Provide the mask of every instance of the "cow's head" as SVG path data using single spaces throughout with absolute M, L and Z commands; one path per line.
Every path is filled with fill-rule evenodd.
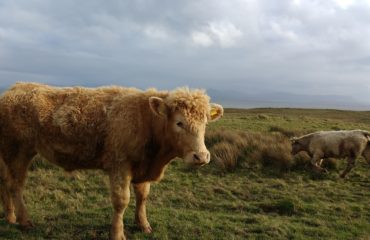
M 166 97 L 162 98 L 158 97 L 150 97 L 149 102 L 151 110 L 158 116 L 166 120 L 165 133 L 167 142 L 176 153 L 177 157 L 182 158 L 186 163 L 200 166 L 209 163 L 210 159 L 210 154 L 204 143 L 206 124 L 217 120 L 223 115 L 223 108 L 219 105 L 209 103 L 209 97 L 202 91 L 198 90 L 190 91 L 187 89 L 180 89 L 169 93 Z
M 304 150 L 304 148 L 302 144 L 300 143 L 299 138 L 295 137 L 294 137 L 289 140 L 291 140 L 292 150 L 292 154 L 295 155 L 299 152 Z

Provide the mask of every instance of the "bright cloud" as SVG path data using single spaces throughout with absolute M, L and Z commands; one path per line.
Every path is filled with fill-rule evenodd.
M 284 38 L 288 40 L 294 41 L 298 39 L 297 35 L 292 31 L 290 30 L 286 30 L 282 29 L 281 25 L 275 22 L 272 22 L 271 24 L 270 22 L 271 28 L 276 35 L 282 38 Z
M 344 9 L 345 9 L 352 5 L 353 3 L 354 5 L 355 0 L 334 0 L 335 3 L 340 7 Z
M 216 40 L 217 39 L 222 47 L 230 47 L 236 44 L 237 40 L 243 35 L 241 30 L 235 27 L 236 26 L 229 22 L 225 22 L 221 21 L 223 22 L 211 22 L 209 25 L 209 31 L 213 36 Z
M 192 40 L 195 45 L 198 45 L 204 47 L 208 47 L 212 45 L 213 45 L 213 41 L 211 37 L 206 33 L 198 31 L 194 31 L 196 32 L 192 32 L 191 37 Z
M 161 40 L 168 40 L 170 39 L 170 35 L 169 34 L 163 27 L 155 26 L 148 26 L 144 28 L 144 31 L 145 35 L 151 38 Z
M 243 34 L 241 30 L 237 28 L 234 24 L 226 21 L 211 21 L 207 26 L 203 27 L 203 32 L 199 31 L 196 31 L 191 34 L 192 39 L 194 44 L 206 47 L 208 47 L 214 44 L 217 44 L 223 48 L 227 48 L 232 47 L 236 45 L 238 40 L 242 37 Z

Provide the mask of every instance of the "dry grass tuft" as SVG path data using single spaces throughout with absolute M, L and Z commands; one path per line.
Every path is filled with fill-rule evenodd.
M 269 132 L 276 132 L 280 133 L 285 136 L 289 138 L 296 136 L 300 136 L 314 131 L 304 130 L 289 130 L 279 126 L 274 126 L 276 125 L 269 127 Z
M 212 149 L 212 154 L 214 162 L 223 169 L 229 171 L 230 171 L 236 168 L 238 158 L 240 153 L 239 149 L 235 146 L 227 142 L 222 142 L 215 144 Z
M 287 137 L 291 137 L 299 135 L 294 131 L 285 129 L 281 127 L 277 126 L 271 126 L 269 129 L 270 132 L 278 132 L 282 134 Z
M 302 151 L 300 152 L 294 156 L 293 160 L 294 164 L 294 168 L 300 169 L 305 168 L 311 165 L 310 163 L 311 157 L 307 154 L 309 153 L 305 152 Z
M 230 171 L 234 170 L 238 167 L 244 167 L 257 165 L 277 167 L 281 169 L 289 169 L 294 163 L 293 158 L 290 153 L 291 151 L 291 145 L 289 139 L 285 136 L 279 133 L 244 132 L 220 129 L 220 130 L 211 131 L 206 134 L 206 143 L 210 150 L 213 159 L 217 166 L 218 166 L 225 171 Z

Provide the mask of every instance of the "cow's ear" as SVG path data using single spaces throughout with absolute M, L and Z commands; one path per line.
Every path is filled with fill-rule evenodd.
M 224 112 L 224 110 L 222 106 L 218 104 L 211 103 L 210 105 L 210 109 L 208 122 L 212 122 L 216 121 L 222 117 Z
M 156 115 L 161 116 L 167 116 L 167 107 L 165 103 L 162 98 L 156 97 L 150 97 L 149 100 L 149 104 L 151 109 Z

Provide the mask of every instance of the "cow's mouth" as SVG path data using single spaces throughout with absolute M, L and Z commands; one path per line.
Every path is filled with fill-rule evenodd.
M 193 165 L 197 167 L 201 167 L 208 164 L 209 163 L 193 163 Z
M 193 166 L 202 166 L 208 164 L 210 161 L 210 154 L 208 151 L 198 152 L 193 151 L 185 155 L 184 159 L 183 157 L 185 163 L 186 163 Z

